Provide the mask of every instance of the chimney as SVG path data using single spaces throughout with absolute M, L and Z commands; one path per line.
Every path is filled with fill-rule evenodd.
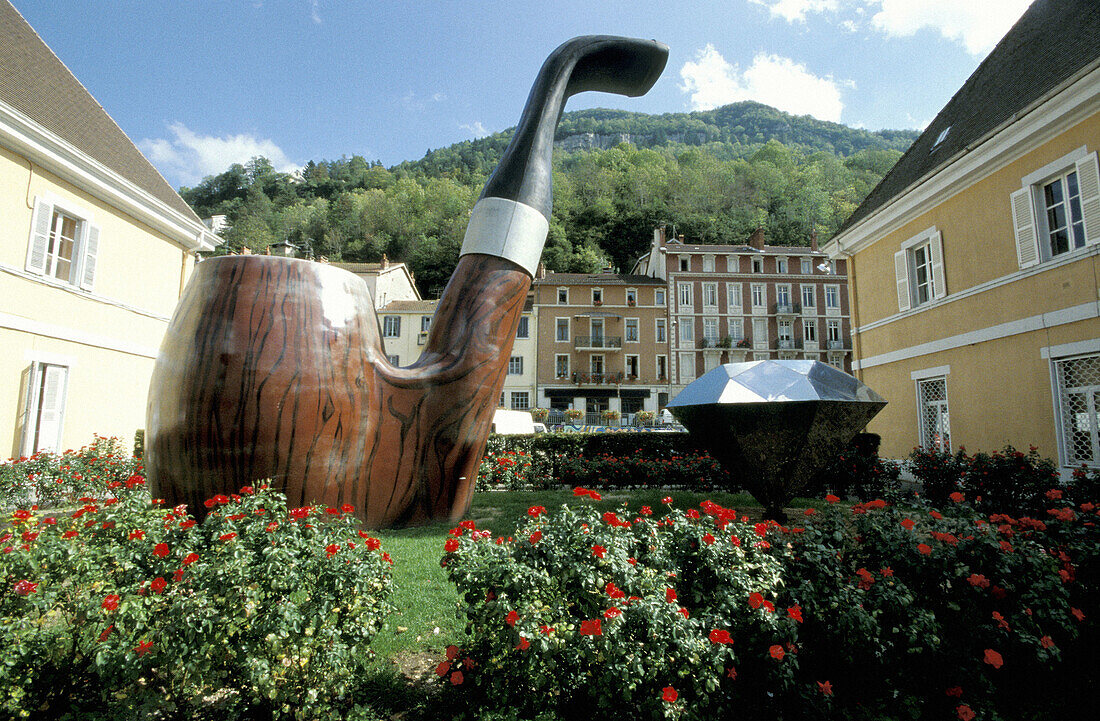
M 677 239 L 680 244 L 683 244 L 685 240 L 685 236 L 683 234 L 679 234 Z
M 818 239 L 818 234 L 815 228 L 811 233 L 811 252 L 819 252 Z
M 242 255 L 251 255 L 252 253 L 251 249 L 247 246 L 242 246 L 240 253 Z
M 547 270 L 545 262 L 540 261 L 537 268 L 536 277 L 538 279 L 546 279 Z
M 749 246 L 763 252 L 765 244 L 765 236 L 763 228 L 758 227 L 752 234 L 749 239 L 748 244 Z
M 386 254 L 384 252 L 381 261 L 381 269 L 388 269 L 389 265 L 389 260 Z

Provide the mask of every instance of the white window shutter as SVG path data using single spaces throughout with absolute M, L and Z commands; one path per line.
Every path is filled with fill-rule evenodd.
M 1039 263 L 1038 240 L 1035 226 L 1031 187 L 1025 187 L 1011 194 L 1010 199 L 1018 258 L 1020 268 L 1025 268 Z
M 44 378 L 39 406 L 40 411 L 37 429 L 38 443 L 35 451 L 45 449 L 60 451 L 61 434 L 68 370 L 65 366 L 53 365 L 44 365 Z
M 1092 153 L 1076 163 L 1081 205 L 1085 228 L 1086 244 L 1100 243 L 1100 168 L 1096 153 Z
M 24 393 L 22 397 L 21 414 L 17 422 L 20 442 L 19 455 L 24 456 L 29 456 L 33 454 L 33 448 L 35 417 L 34 411 L 37 407 L 37 397 L 40 381 L 39 375 L 41 367 L 39 363 L 33 362 L 25 369 L 22 375 Z
M 82 251 L 82 258 L 80 270 L 80 288 L 89 291 L 93 290 L 96 267 L 100 229 L 96 226 L 88 224 L 86 231 Z
M 52 204 L 36 198 L 32 217 L 31 230 L 25 269 L 36 274 L 44 274 L 46 269 L 49 238 L 53 213 Z
M 910 288 L 908 272 L 907 250 L 902 250 L 894 254 L 899 311 L 904 311 L 909 310 L 911 306 L 910 295 Z
M 934 231 L 929 238 L 929 247 L 931 259 L 933 282 L 933 297 L 938 299 L 943 297 L 947 294 L 946 289 L 943 258 L 942 239 L 942 234 L 938 231 Z

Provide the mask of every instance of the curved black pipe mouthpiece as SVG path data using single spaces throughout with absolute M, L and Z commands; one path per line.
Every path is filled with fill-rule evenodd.
M 594 35 L 576 37 L 559 46 L 545 61 L 531 90 L 515 134 L 500 163 L 487 183 L 481 197 L 499 197 L 517 201 L 534 208 L 549 220 L 552 210 L 552 152 L 555 131 L 568 98 L 583 91 L 600 91 L 635 97 L 645 94 L 662 74 L 668 58 L 668 47 L 658 41 L 614 36 Z
M 581 91 L 596 90 L 634 97 L 647 93 L 661 74 L 668 59 L 668 47 L 658 41 L 598 35 L 577 37 L 558 47 L 545 61 L 533 86 L 512 140 L 472 211 L 461 254 L 486 254 L 509 259 L 534 276 L 547 233 L 552 210 L 552 155 L 555 131 L 568 98 Z

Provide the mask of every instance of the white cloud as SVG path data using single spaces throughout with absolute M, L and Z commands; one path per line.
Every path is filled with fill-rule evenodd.
M 475 138 L 480 138 L 488 136 L 490 132 L 480 121 L 476 121 L 471 124 L 463 124 L 458 127 L 463 130 L 468 132 Z
M 813 13 L 834 12 L 838 10 L 839 4 L 838 0 L 750 0 L 755 4 L 767 7 L 772 17 L 780 17 L 790 22 L 805 22 L 807 13 Z
M 691 107 L 696 110 L 704 110 L 743 100 L 754 100 L 793 114 L 808 114 L 823 120 L 839 121 L 843 107 L 840 85 L 830 77 L 819 77 L 810 72 L 805 66 L 787 58 L 772 54 L 760 53 L 756 55 L 751 66 L 743 71 L 729 62 L 709 43 L 705 48 L 697 53 L 695 62 L 686 62 L 679 72 L 684 82 L 680 89 L 690 94 Z
M 922 30 L 937 32 L 947 40 L 958 43 L 973 55 L 981 55 L 991 50 L 1029 6 L 1033 0 L 749 0 L 755 4 L 766 7 L 773 18 L 781 18 L 791 23 L 805 22 L 809 14 L 832 14 L 840 27 L 850 32 L 856 31 L 870 13 L 870 27 L 888 37 L 910 37 Z
M 881 9 L 870 18 L 873 27 L 891 37 L 908 37 L 923 29 L 932 29 L 948 39 L 962 44 L 970 54 L 979 55 L 991 50 L 1029 6 L 1032 0 L 868 0 L 868 4 L 877 4 Z
M 194 185 L 207 176 L 222 173 L 233 163 L 245 163 L 253 157 L 262 156 L 268 159 L 277 170 L 284 172 L 292 172 L 299 169 L 273 141 L 256 137 L 250 134 L 227 135 L 220 137 L 197 134 L 178 121 L 168 125 L 171 138 L 143 139 L 137 143 L 138 147 L 161 172 L 178 180 L 180 185 Z
M 312 21 L 316 24 L 322 24 L 322 20 L 319 13 L 319 0 L 311 0 L 310 6 L 311 8 L 311 17 Z

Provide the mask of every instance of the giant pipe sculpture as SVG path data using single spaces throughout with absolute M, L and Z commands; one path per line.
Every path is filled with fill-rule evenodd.
M 440 300 L 422 356 L 414 365 L 398 369 L 387 362 L 367 285 L 349 272 L 306 261 L 266 256 L 227 256 L 200 263 L 185 289 L 156 360 L 147 410 L 146 471 L 153 492 L 170 504 L 187 503 L 198 516 L 204 514 L 203 499 L 269 478 L 293 503 L 352 504 L 370 527 L 389 527 L 460 517 L 467 510 L 524 302 L 545 241 L 552 206 L 551 165 L 554 132 L 568 96 L 591 89 L 634 96 L 646 93 L 663 71 L 669 49 L 659 42 L 608 36 L 585 36 L 568 41 L 552 53 L 538 74 L 513 139 L 473 210 L 457 266 Z

